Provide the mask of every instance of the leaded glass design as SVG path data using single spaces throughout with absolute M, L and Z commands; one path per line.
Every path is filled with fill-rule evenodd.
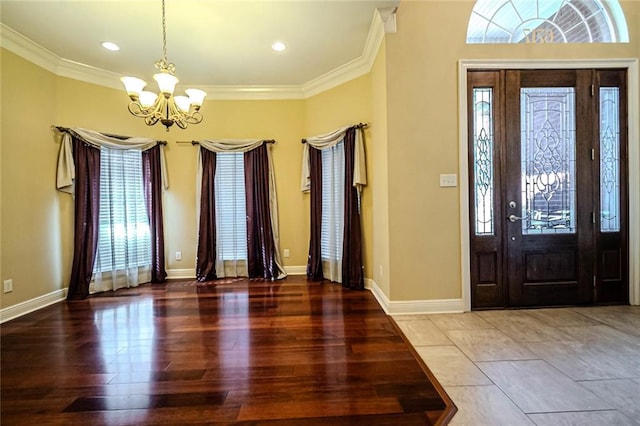
M 616 0 L 603 1 L 599 0 L 477 0 L 469 20 L 467 32 L 467 43 L 585 43 L 608 42 L 629 42 L 628 30 L 622 9 Z
M 600 193 L 601 223 L 600 227 L 602 232 L 620 232 L 620 167 L 619 100 L 619 89 L 615 87 L 602 87 L 600 91 Z
M 494 200 L 494 172 L 493 155 L 494 149 L 492 88 L 473 88 L 473 124 L 474 146 L 474 196 L 476 217 L 475 222 L 475 235 L 494 235 L 494 214 L 493 210 Z
M 576 225 L 575 212 L 576 208 L 575 173 L 575 94 L 573 88 L 521 88 L 521 163 L 522 185 L 522 234 L 539 234 L 574 233 Z

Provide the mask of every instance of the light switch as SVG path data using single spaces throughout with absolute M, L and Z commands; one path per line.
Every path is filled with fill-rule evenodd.
M 457 174 L 440 174 L 440 187 L 456 187 L 457 185 Z

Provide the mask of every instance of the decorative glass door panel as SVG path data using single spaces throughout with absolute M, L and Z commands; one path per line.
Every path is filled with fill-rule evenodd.
M 521 88 L 521 135 L 522 211 L 522 234 L 553 234 L 563 232 L 575 233 L 575 212 L 576 202 L 575 185 L 576 181 L 575 166 L 575 88 Z

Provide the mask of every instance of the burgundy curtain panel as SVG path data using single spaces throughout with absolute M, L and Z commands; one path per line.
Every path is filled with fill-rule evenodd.
M 307 269 L 307 278 L 313 281 L 320 281 L 324 279 L 323 273 L 321 253 L 322 204 L 322 155 L 320 150 L 309 146 L 310 176 L 311 187 L 310 188 L 310 242 Z
M 96 258 L 99 226 L 100 165 L 100 150 L 85 143 L 80 139 L 72 135 L 73 151 L 75 166 L 75 207 L 74 230 L 74 251 L 70 281 L 66 300 L 78 300 L 87 298 L 89 294 L 89 287 L 93 271 L 93 266 Z
M 216 279 L 216 227 L 215 204 L 215 187 L 214 183 L 216 166 L 216 153 L 200 147 L 202 162 L 201 201 L 200 206 L 200 217 L 197 254 L 196 269 L 196 277 L 198 281 L 207 281 Z
M 275 257 L 275 247 L 273 235 L 269 191 L 269 164 L 267 154 L 267 145 L 264 143 L 258 147 L 244 154 L 245 185 L 246 195 L 248 270 L 249 278 L 261 278 L 271 280 L 277 279 L 281 272 Z
M 166 278 L 163 222 L 162 197 L 162 182 L 160 145 L 157 145 L 152 148 L 142 152 L 143 181 L 146 207 L 150 225 L 152 262 L 151 269 L 151 283 L 157 283 L 164 282 Z
M 344 142 L 345 158 L 345 184 L 344 217 L 343 255 L 342 266 L 342 284 L 347 288 L 360 290 L 364 289 L 362 254 L 362 243 L 361 222 L 359 204 L 359 195 L 357 189 L 353 186 L 355 147 L 355 137 L 357 129 L 354 127 L 346 131 Z

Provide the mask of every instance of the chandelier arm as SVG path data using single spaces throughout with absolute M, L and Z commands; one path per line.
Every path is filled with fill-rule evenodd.
M 174 99 L 172 97 L 170 102 L 168 102 L 168 107 L 167 114 L 168 118 L 172 120 L 182 129 L 186 128 L 188 123 L 185 120 L 185 113 L 180 110 L 175 103 Z
M 149 116 L 144 118 L 145 122 L 146 125 L 151 126 L 155 125 L 158 121 L 159 120 L 157 117 L 153 116 Z
M 138 102 L 137 101 L 133 101 L 129 103 L 128 108 L 129 112 L 136 117 L 142 118 L 146 118 L 149 114 L 149 111 L 145 108 Z
M 195 111 L 190 114 L 185 116 L 185 121 L 186 121 L 190 124 L 198 124 L 202 121 L 203 117 L 202 114 L 197 111 Z

